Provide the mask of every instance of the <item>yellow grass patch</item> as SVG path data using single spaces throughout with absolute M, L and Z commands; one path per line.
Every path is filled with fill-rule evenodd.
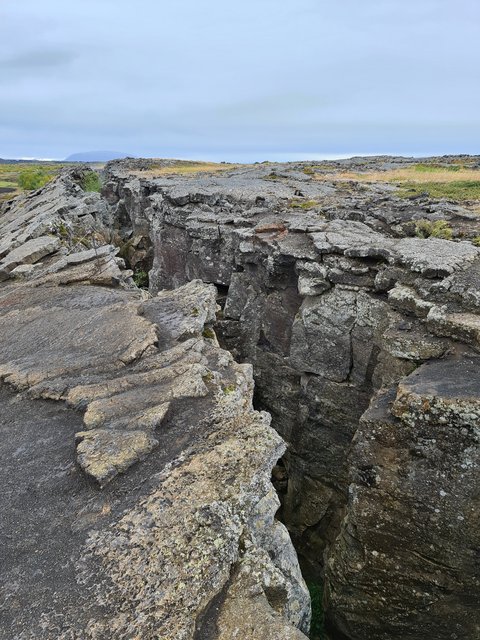
M 414 166 L 405 168 L 382 171 L 360 172 L 343 171 L 319 174 L 314 175 L 316 180 L 327 181 L 350 181 L 370 183 L 380 182 L 397 183 L 412 182 L 418 184 L 424 184 L 433 182 L 440 183 L 447 183 L 463 181 L 480 181 L 480 170 L 476 169 L 459 169 L 457 172 L 447 168 L 443 169 L 439 168 L 432 171 L 422 171 L 417 169 L 415 164 Z
M 401 197 L 410 197 L 426 193 L 430 198 L 458 201 L 475 202 L 480 200 L 480 170 L 456 164 L 447 165 L 427 164 L 417 164 L 407 167 L 383 171 L 358 172 L 348 171 L 331 172 L 315 175 L 314 180 L 329 181 L 340 183 L 356 182 L 365 184 L 383 182 L 398 186 L 400 190 L 395 193 Z
M 178 161 L 171 164 L 165 164 L 161 163 L 157 164 L 153 163 L 151 167 L 145 170 L 139 169 L 132 170 L 132 173 L 139 176 L 143 176 L 151 178 L 169 175 L 195 175 L 201 173 L 212 173 L 235 169 L 237 165 L 224 163 L 184 161 Z

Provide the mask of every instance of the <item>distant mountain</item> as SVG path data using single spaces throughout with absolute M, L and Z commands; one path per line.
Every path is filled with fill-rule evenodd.
M 91 151 L 76 153 L 69 156 L 64 161 L 73 162 L 104 162 L 115 159 L 124 158 L 128 156 L 129 154 L 121 152 L 109 151 L 104 151 L 94 150 L 96 151 Z

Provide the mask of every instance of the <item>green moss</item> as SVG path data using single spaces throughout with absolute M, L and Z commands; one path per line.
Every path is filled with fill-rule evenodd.
M 119 248 L 118 255 L 121 258 L 128 262 L 129 262 L 130 255 L 130 251 L 133 247 L 133 243 L 132 239 L 129 239 L 121 244 Z
M 203 381 L 206 383 L 208 383 L 212 381 L 214 377 L 212 371 L 208 371 L 205 375 L 202 376 Z
M 457 172 L 466 167 L 460 164 L 440 164 L 436 163 L 428 164 L 419 163 L 414 166 L 415 171 L 426 173 L 432 173 L 442 171 L 446 171 Z
M 275 181 L 280 179 L 280 176 L 274 172 L 271 172 L 271 173 L 263 177 L 265 178 L 262 179 L 268 180 Z
M 80 244 L 88 249 L 91 248 L 91 244 L 86 236 L 78 237 L 80 236 L 73 236 L 72 239 L 73 244 L 76 245 Z
M 57 231 L 60 236 L 64 238 L 68 237 L 70 234 L 68 229 L 66 225 L 62 222 L 61 221 L 57 227 Z
M 288 203 L 289 208 L 299 209 L 306 210 L 312 209 L 318 205 L 318 201 L 312 200 L 305 201 L 298 199 L 293 199 Z
M 312 167 L 306 167 L 303 169 L 303 173 L 307 175 L 314 175 L 315 172 L 314 171 Z
M 200 316 L 199 315 L 199 310 L 195 307 L 196 308 L 192 308 L 191 312 L 191 316 L 196 317 Z
M 226 395 L 233 393 L 236 389 L 236 385 L 234 384 L 230 384 L 224 387 L 223 388 L 223 393 Z
M 426 182 L 420 183 L 404 182 L 399 185 L 401 187 L 397 194 L 398 196 L 407 198 L 425 194 L 432 198 L 440 199 L 443 198 L 455 201 L 476 200 L 480 200 L 480 180 L 466 180 L 462 181 L 440 182 Z
M 203 337 L 204 337 L 208 339 L 212 339 L 212 340 L 216 338 L 214 331 L 210 328 L 209 327 L 205 327 L 202 333 Z
M 309 638 L 310 636 L 310 640 L 323 640 L 324 636 L 324 617 L 322 600 L 323 598 L 323 589 L 321 583 L 311 582 L 306 582 L 310 593 L 312 610 L 312 617 Z
M 444 220 L 431 221 L 427 220 L 419 220 L 415 226 L 415 232 L 417 237 L 424 238 L 432 237 L 451 240 L 453 236 L 452 230 L 449 224 Z
M 480 247 L 480 235 L 478 236 L 477 236 L 472 239 L 472 243 L 476 246 Z

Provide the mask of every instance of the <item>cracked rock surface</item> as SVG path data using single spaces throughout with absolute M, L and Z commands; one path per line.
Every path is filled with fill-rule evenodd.
M 135 638 L 173 640 L 200 638 L 208 631 L 208 638 L 262 637 L 267 619 L 277 638 L 304 638 L 311 618 L 309 598 L 287 530 L 274 517 L 280 502 L 270 482 L 271 469 L 286 448 L 280 436 L 271 428 L 269 415 L 252 409 L 253 381 L 251 365 L 236 363 L 230 354 L 220 348 L 211 326 L 216 314 L 216 288 L 197 280 L 153 296 L 137 288 L 113 245 L 106 201 L 98 194 L 85 194 L 80 187 L 81 168 L 63 174 L 40 191 L 6 203 L 0 211 L 1 281 L 0 289 L 1 507 L 2 570 L 0 577 L 0 638 L 7 640 Z M 249 616 L 238 616 L 238 601 Z

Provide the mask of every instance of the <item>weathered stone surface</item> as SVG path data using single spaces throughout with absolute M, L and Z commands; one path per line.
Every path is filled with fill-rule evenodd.
M 327 275 L 328 271 L 326 267 L 315 262 L 301 262 L 297 264 L 297 271 L 299 275 L 298 282 L 298 291 L 301 296 L 314 296 L 322 294 L 325 291 L 330 288 L 331 284 L 327 279 Z
M 405 312 L 408 314 L 413 314 L 420 318 L 426 318 L 429 312 L 434 305 L 432 302 L 426 301 L 420 298 L 413 288 L 406 286 L 397 284 L 389 291 L 388 296 L 389 300 L 393 307 Z
M 456 427 L 463 428 L 480 429 L 480 359 L 476 357 L 464 357 L 460 359 L 443 361 L 433 361 L 425 364 L 398 384 L 396 398 L 392 408 L 392 414 L 398 417 L 404 422 L 411 424 L 424 423 L 433 423 L 448 424 L 450 428 Z
M 348 291 L 341 291 L 336 288 L 318 298 L 308 297 L 303 304 L 294 323 L 292 336 L 291 353 L 291 362 L 298 370 L 321 375 L 330 380 L 340 382 L 347 379 L 352 365 L 351 334 L 356 319 L 356 296 L 354 292 Z
M 435 306 L 430 309 L 427 318 L 427 323 L 431 331 L 437 335 L 450 337 L 457 340 L 467 343 L 477 350 L 480 350 L 480 318 L 479 314 L 459 312 L 449 312 L 445 306 L 439 307 Z
M 480 584 L 476 554 L 478 543 L 478 443 L 480 423 L 479 375 L 480 363 L 478 356 L 457 360 L 437 361 L 422 366 L 400 383 L 397 391 L 380 394 L 361 419 L 351 457 L 352 465 L 347 514 L 327 564 L 327 587 L 328 615 L 333 627 L 350 638 L 415 639 L 422 637 L 449 638 L 476 638 L 480 630 L 478 613 Z
M 0 368 L 2 484 L 0 533 L 8 549 L 0 578 L 1 639 L 30 639 L 169 638 L 177 640 L 197 638 L 206 613 L 228 588 L 233 575 L 245 576 L 236 592 L 249 609 L 249 637 L 258 637 L 270 619 L 278 638 L 304 638 L 310 621 L 310 601 L 286 527 L 273 519 L 280 505 L 269 479 L 272 468 L 286 447 L 269 423 L 269 416 L 252 409 L 253 382 L 251 365 L 236 364 L 230 354 L 220 348 L 211 326 L 216 316 L 216 288 L 196 280 L 175 291 L 163 291 L 154 297 L 135 287 L 108 244 L 80 251 L 59 232 L 54 239 L 55 252 L 38 270 L 23 270 L 22 280 L 9 280 L 0 288 Z M 72 185 L 67 174 L 27 203 L 29 207 L 63 216 L 55 200 L 47 206 L 46 197 L 63 198 Z M 215 637 L 227 638 L 239 614 L 226 608 L 214 621 Z M 15 227 L 18 243 L 36 221 L 23 211 L 25 198 L 9 206 L 25 223 Z M 68 201 L 78 213 L 86 203 L 80 190 L 77 196 L 70 194 Z M 32 257 L 27 239 L 14 251 Z M 0 220 L 0 229 L 13 227 L 14 215 Z
M 77 451 L 77 461 L 87 475 L 95 479 L 101 487 L 105 486 L 109 481 L 119 473 L 123 473 L 133 464 L 147 456 L 158 444 L 157 440 L 143 431 L 132 431 L 124 432 L 116 430 L 93 429 L 93 430 L 76 433 Z
M 464 267 L 475 260 L 480 254 L 480 250 L 468 243 L 454 243 L 436 238 L 421 239 L 417 238 L 403 238 L 398 240 L 387 237 L 373 230 L 365 224 L 353 221 L 335 220 L 326 227 L 324 232 L 312 234 L 315 246 L 321 254 L 336 253 L 341 253 L 348 257 L 363 257 L 383 259 L 391 263 L 403 265 L 414 272 L 418 272 L 427 277 L 443 277 L 452 274 L 456 269 Z

